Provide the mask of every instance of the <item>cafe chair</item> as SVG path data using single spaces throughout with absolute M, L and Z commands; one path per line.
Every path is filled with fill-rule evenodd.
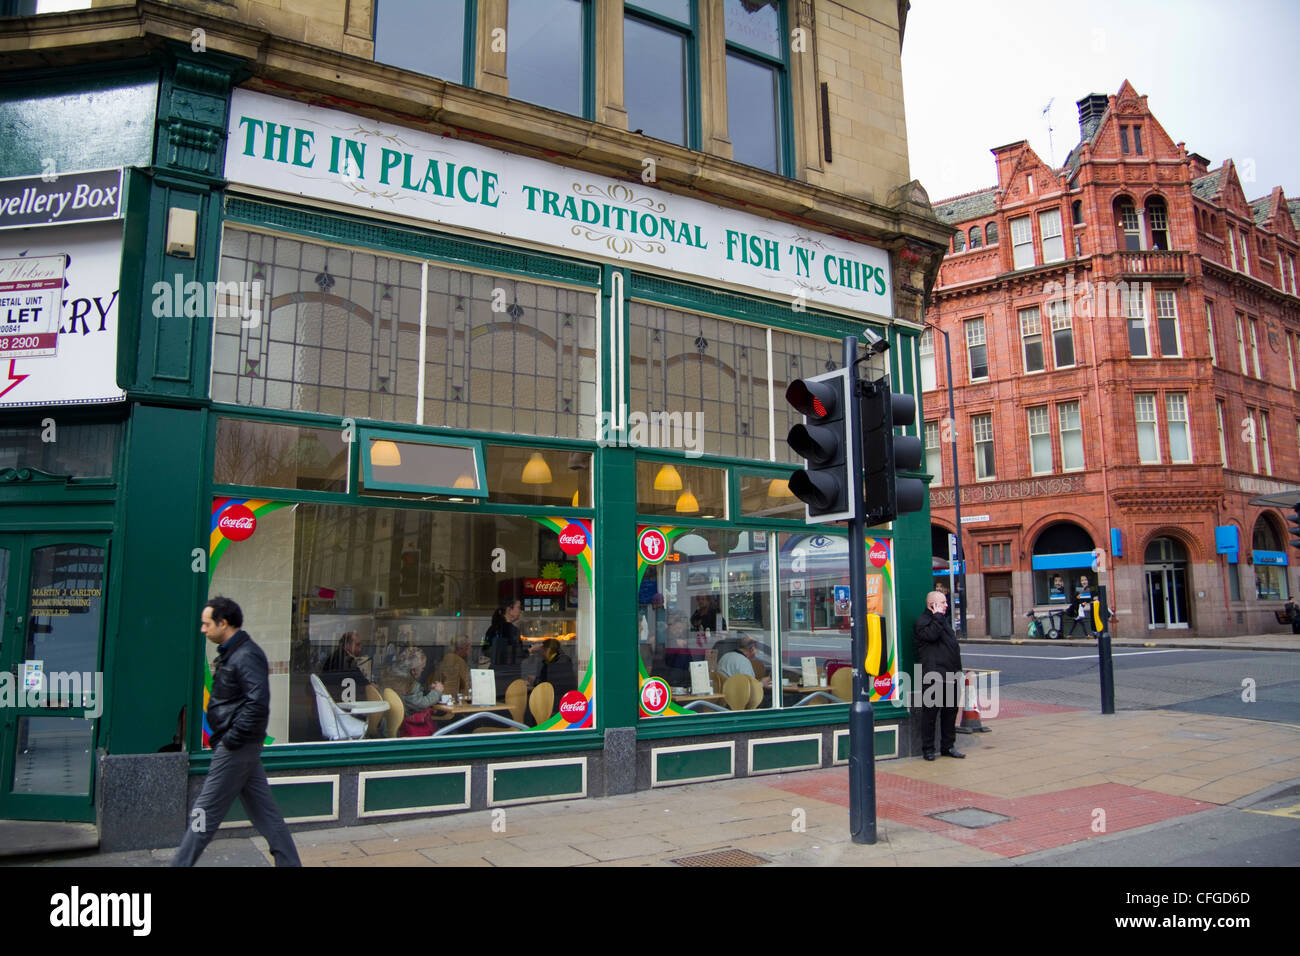
M 554 689 L 552 684 L 548 682 L 541 682 L 534 688 L 529 698 L 528 706 L 536 725 L 540 725 L 552 716 L 554 705 Z
M 384 720 L 383 712 L 366 716 L 367 725 L 367 737 L 372 738 L 380 736 L 379 732 Z M 365 689 L 366 700 L 380 702 L 385 699 L 376 685 L 369 683 Z
M 749 700 L 746 709 L 756 709 L 761 705 L 764 695 L 764 688 L 760 679 L 753 678 L 749 678 L 751 684 Z
M 743 674 L 736 674 L 726 679 L 722 686 L 722 694 L 730 710 L 739 711 L 749 709 L 749 702 L 751 694 L 751 678 Z
M 385 688 L 382 693 L 382 697 L 389 705 L 389 710 L 381 715 L 385 724 L 385 738 L 395 738 L 405 717 L 405 707 L 399 695 L 391 688 Z
M 841 667 L 832 674 L 829 683 L 831 690 L 831 694 L 841 702 L 850 702 L 852 695 L 852 669 L 848 667 Z
M 317 675 L 311 673 L 310 682 L 316 701 L 318 715 L 321 731 L 325 739 L 333 741 L 362 739 L 367 729 L 367 723 L 344 713 L 333 700 Z
M 528 690 L 527 683 L 523 678 L 514 680 L 507 688 L 504 697 L 504 701 L 510 712 L 512 719 L 517 723 L 523 723 L 528 703 Z
M 768 672 L 766 664 L 758 659 L 751 662 L 754 675 L 760 682 L 764 677 L 768 676 Z

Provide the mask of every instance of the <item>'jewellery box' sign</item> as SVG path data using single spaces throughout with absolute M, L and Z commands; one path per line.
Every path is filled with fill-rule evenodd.
M 651 186 L 614 180 L 473 144 L 244 90 L 233 94 L 225 174 L 229 181 L 547 245 L 614 261 L 635 263 L 882 317 L 893 315 L 888 256 L 880 249 L 664 192 Z

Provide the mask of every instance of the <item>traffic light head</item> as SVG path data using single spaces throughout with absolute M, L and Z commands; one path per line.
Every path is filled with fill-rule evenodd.
M 898 478 L 895 472 L 919 470 L 923 455 L 923 444 L 917 436 L 896 436 L 893 428 L 911 425 L 915 420 L 916 404 L 914 396 L 890 392 L 889 379 L 883 378 L 865 385 L 859 405 L 861 421 L 866 520 L 870 524 L 883 524 L 894 520 L 898 514 L 918 511 L 924 507 L 926 496 L 924 484 L 919 478 Z
M 1287 517 L 1287 521 L 1290 538 L 1290 547 L 1300 550 L 1300 502 L 1297 502 L 1292 511 Z
M 854 515 L 854 498 L 850 481 L 853 456 L 850 442 L 854 439 L 853 404 L 849 399 L 849 370 L 843 368 L 812 378 L 794 380 L 787 388 L 786 396 L 788 403 L 806 419 L 792 427 L 787 438 L 788 445 L 805 461 L 805 468 L 793 473 L 789 481 L 790 491 L 805 503 L 807 521 L 851 520 Z

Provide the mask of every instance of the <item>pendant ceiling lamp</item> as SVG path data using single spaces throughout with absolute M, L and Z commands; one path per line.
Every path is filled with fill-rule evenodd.
M 552 474 L 549 466 L 540 452 L 533 452 L 524 467 L 520 480 L 525 484 L 541 485 L 548 484 L 552 481 Z

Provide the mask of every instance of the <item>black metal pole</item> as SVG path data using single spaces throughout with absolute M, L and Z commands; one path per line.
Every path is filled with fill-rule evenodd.
M 959 626 L 959 639 L 964 640 L 967 635 L 967 606 L 965 598 L 965 566 L 962 534 L 960 494 L 961 490 L 958 467 L 953 380 L 949 333 L 945 330 L 939 329 L 944 338 L 946 364 L 950 443 L 952 463 L 952 475 L 954 492 L 956 559 L 959 563 L 960 573 L 956 578 L 956 593 L 952 595 L 961 611 Z
M 849 774 L 851 839 L 853 843 L 874 845 L 877 840 L 876 805 L 874 770 L 874 711 L 866 691 L 865 656 L 866 566 L 866 534 L 862 452 L 860 434 L 852 434 L 848 442 L 851 453 L 849 490 L 855 516 L 849 524 L 849 565 L 851 608 L 852 698 L 850 708 L 850 747 Z M 854 408 L 853 429 L 860 430 L 861 424 L 857 419 L 858 380 L 857 365 L 857 337 L 847 335 L 843 341 L 843 362 L 849 373 L 848 391 Z
M 1114 682 L 1111 637 L 1109 629 L 1109 609 L 1107 588 L 1098 584 L 1098 598 L 1100 608 L 1094 612 L 1099 617 L 1102 629 L 1098 636 L 1099 667 L 1102 714 L 1115 714 L 1114 697 Z

